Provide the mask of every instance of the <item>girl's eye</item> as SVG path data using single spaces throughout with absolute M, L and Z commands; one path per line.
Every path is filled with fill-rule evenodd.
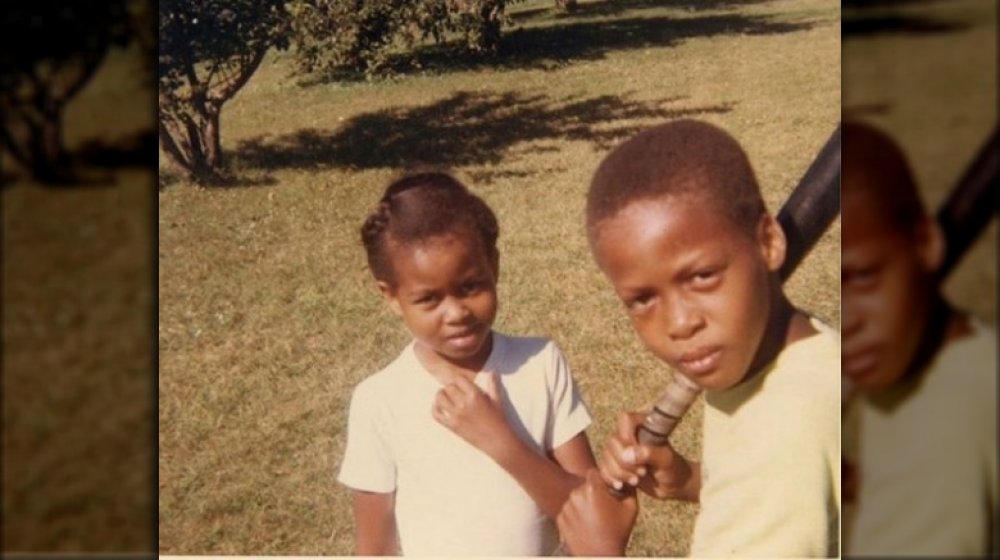
M 485 287 L 485 282 L 479 280 L 471 281 L 464 283 L 461 287 L 462 294 L 467 296 L 476 294 L 482 291 Z
M 414 300 L 414 303 L 420 305 L 429 305 L 435 303 L 437 298 L 434 295 L 429 294 L 420 296 Z

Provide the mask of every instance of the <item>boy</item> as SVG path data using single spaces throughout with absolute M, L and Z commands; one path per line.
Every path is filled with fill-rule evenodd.
M 715 125 L 682 119 L 645 131 L 621 145 L 603 160 L 591 183 L 587 204 L 587 231 L 594 258 L 620 297 L 640 339 L 653 354 L 706 390 L 702 461 L 689 461 L 668 447 L 652 448 L 637 444 L 634 433 L 643 415 L 622 415 L 616 434 L 606 444 L 600 462 L 600 476 L 589 472 L 586 484 L 574 491 L 557 520 L 569 551 L 584 555 L 622 555 L 635 518 L 636 499 L 615 500 L 600 485 L 637 487 L 653 497 L 701 502 L 690 551 L 691 556 L 836 556 L 839 526 L 839 344 L 833 331 L 794 308 L 783 293 L 778 272 L 785 256 L 785 238 L 779 223 L 766 212 L 750 162 L 736 140 Z
M 996 332 L 952 308 L 942 295 L 936 272 L 944 254 L 943 234 L 921 204 L 911 170 L 901 150 L 888 136 L 868 125 L 845 122 L 842 185 L 843 231 L 842 268 L 844 374 L 861 392 L 845 418 L 845 502 L 856 501 L 853 523 L 845 523 L 845 552 L 851 555 L 908 555 L 988 556 L 991 551 L 991 529 L 997 521 Z

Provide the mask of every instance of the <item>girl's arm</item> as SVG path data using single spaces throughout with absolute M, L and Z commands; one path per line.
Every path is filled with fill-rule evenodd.
M 460 378 L 440 391 L 432 412 L 435 419 L 490 457 L 516 480 L 534 500 L 546 515 L 555 519 L 572 490 L 581 484 L 588 469 L 596 467 L 586 434 L 582 432 L 552 451 L 552 460 L 538 453 L 516 435 L 507 424 L 499 397 L 496 374 L 490 374 L 485 393 L 466 378 Z
M 400 554 L 394 510 L 394 493 L 382 493 L 359 491 L 352 491 L 355 520 L 355 555 L 362 556 L 387 556 Z

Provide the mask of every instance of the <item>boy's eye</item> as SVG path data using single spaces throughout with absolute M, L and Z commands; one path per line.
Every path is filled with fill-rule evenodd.
M 876 265 L 857 268 L 843 271 L 842 276 L 843 283 L 852 286 L 860 288 L 871 287 L 877 282 L 880 267 Z
M 626 308 L 631 314 L 640 313 L 648 308 L 652 303 L 654 298 L 653 294 L 638 294 L 628 297 L 624 301 Z
M 698 271 L 693 274 L 691 278 L 692 284 L 695 288 L 709 288 L 715 286 L 721 278 L 721 270 L 717 268 L 711 268 Z

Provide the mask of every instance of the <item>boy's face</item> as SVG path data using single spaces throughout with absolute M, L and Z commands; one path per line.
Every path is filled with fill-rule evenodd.
M 770 216 L 763 216 L 754 234 L 738 227 L 703 197 L 692 195 L 667 196 L 656 199 L 635 201 L 599 225 L 593 243 L 595 258 L 624 304 L 639 337 L 651 352 L 704 389 L 721 390 L 734 386 L 746 376 L 768 323 L 771 300 L 770 279 L 784 258 L 784 240 L 779 225 Z
M 860 187 L 844 189 L 842 199 L 842 371 L 864 391 L 877 391 L 891 386 L 905 374 L 918 349 L 933 299 L 933 272 L 937 255 L 932 237 L 937 233 L 926 219 L 912 231 L 906 231 L 880 212 L 874 200 Z
M 486 360 L 491 350 L 490 335 L 497 308 L 497 264 L 472 239 L 451 235 L 431 238 L 418 244 L 392 247 L 392 265 L 396 281 L 394 287 L 382 281 L 378 283 L 380 290 L 393 311 L 402 318 L 416 341 L 418 354 L 424 359 L 439 360 L 470 369 L 478 369 Z

